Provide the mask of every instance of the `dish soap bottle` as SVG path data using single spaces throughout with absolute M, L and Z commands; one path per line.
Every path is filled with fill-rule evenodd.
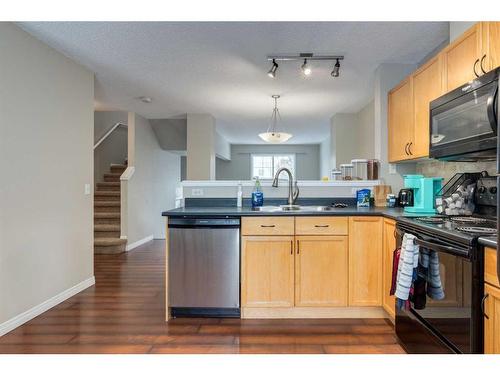
M 255 185 L 254 190 L 252 193 L 252 207 L 259 207 L 263 205 L 263 203 L 264 199 L 260 181 L 258 177 L 256 177 Z
M 237 199 L 237 207 L 240 208 L 242 207 L 242 197 L 243 199 L 242 185 L 241 181 L 238 182 Z

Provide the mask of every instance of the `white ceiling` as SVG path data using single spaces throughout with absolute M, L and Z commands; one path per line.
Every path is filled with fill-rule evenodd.
M 147 118 L 165 118 L 184 115 L 188 113 L 211 113 L 217 120 L 217 130 L 232 143 L 260 143 L 257 133 L 265 130 L 273 105 L 271 94 L 280 94 L 279 107 L 286 130 L 295 134 L 290 143 L 316 143 L 325 139 L 330 117 L 335 113 L 357 112 L 372 99 L 374 71 L 381 62 L 416 63 L 449 37 L 449 22 L 186 22 L 24 22 L 19 25 L 30 33 L 96 73 L 95 97 L 98 109 L 117 109 L 134 111 Z M 326 62 L 313 63 L 313 75 L 305 79 L 301 74 L 298 62 L 280 63 L 276 79 L 271 79 L 265 74 L 271 65 L 265 60 L 268 54 L 295 53 L 312 52 L 316 54 L 345 54 L 340 77 L 336 79 L 329 77 L 332 65 Z M 153 97 L 153 104 L 146 104 L 134 99 L 144 95 Z

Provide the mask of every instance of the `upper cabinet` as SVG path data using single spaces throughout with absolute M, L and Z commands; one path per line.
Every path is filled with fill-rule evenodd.
M 480 73 L 481 47 L 481 27 L 479 23 L 469 29 L 441 52 L 444 62 L 445 91 L 448 92 L 477 77 Z
M 429 106 L 430 102 L 438 97 L 495 68 L 500 66 L 500 22 L 480 22 L 473 26 L 439 53 L 405 79 L 388 93 L 388 153 L 390 162 L 397 162 L 425 157 L 429 155 L 430 122 Z

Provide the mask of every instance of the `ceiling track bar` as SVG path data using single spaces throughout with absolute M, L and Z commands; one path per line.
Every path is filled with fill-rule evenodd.
M 293 55 L 268 55 L 267 58 L 268 61 L 301 61 L 305 59 L 309 61 L 322 61 L 328 60 L 326 61 L 337 60 L 343 60 L 345 56 L 341 55 L 317 55 L 309 54 L 303 53 L 305 54 Z

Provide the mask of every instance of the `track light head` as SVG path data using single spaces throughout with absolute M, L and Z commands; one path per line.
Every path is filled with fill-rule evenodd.
M 331 76 L 335 78 L 339 77 L 340 73 L 340 64 L 339 59 L 337 59 L 333 69 L 331 73 Z
M 310 66 L 307 62 L 307 59 L 304 59 L 304 62 L 301 67 L 303 73 L 307 76 L 311 75 L 312 71 L 311 67 Z
M 278 69 L 278 65 L 275 60 L 274 58 L 272 61 L 272 65 L 271 69 L 267 73 L 270 78 L 275 78 L 277 69 Z

